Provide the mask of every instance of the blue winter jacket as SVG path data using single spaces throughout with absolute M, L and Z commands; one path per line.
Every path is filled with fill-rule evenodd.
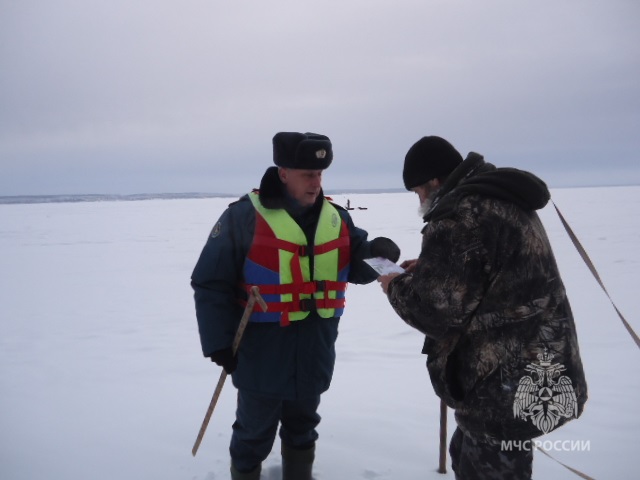
M 248 323 L 238 351 L 238 366 L 232 376 L 234 385 L 240 389 L 285 399 L 296 399 L 319 395 L 330 387 L 335 361 L 335 343 L 338 333 L 339 318 L 322 318 L 313 312 L 306 318 L 283 327 L 278 323 Z M 214 352 L 231 346 L 243 309 L 238 302 L 238 285 L 243 282 L 242 274 L 244 262 L 253 238 L 256 211 L 246 194 L 227 208 L 213 228 L 192 274 L 191 282 L 194 292 L 196 312 L 203 354 L 208 357 Z M 260 188 L 261 203 L 268 208 L 285 208 L 305 232 L 308 242 L 312 244 L 322 200 L 322 195 L 312 208 L 301 210 L 287 197 L 277 175 L 277 169 L 271 167 L 264 175 Z M 367 232 L 355 226 L 348 212 L 336 204 L 339 213 L 348 226 L 350 234 L 351 261 L 348 282 L 358 284 L 371 283 L 378 275 L 362 260 L 372 256 Z

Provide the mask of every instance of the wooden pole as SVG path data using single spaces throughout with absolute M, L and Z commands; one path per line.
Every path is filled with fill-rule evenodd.
M 447 406 L 443 400 L 441 400 L 440 407 L 440 434 L 439 457 L 439 464 L 438 473 L 445 474 L 447 473 L 446 465 L 447 457 Z
M 256 300 L 263 310 L 267 311 L 267 306 L 260 294 L 257 286 L 253 286 L 250 291 L 249 298 L 238 327 L 232 346 L 232 351 L 235 356 L 249 319 L 254 308 Z M 227 376 L 227 372 L 223 369 L 221 373 L 211 401 L 208 408 L 196 440 L 192 450 L 192 455 L 195 456 L 202 441 L 205 432 L 220 395 Z

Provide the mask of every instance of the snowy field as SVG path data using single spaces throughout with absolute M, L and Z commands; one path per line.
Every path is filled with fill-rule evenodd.
M 196 458 L 190 453 L 221 369 L 201 356 L 189 278 L 208 233 L 230 199 L 182 199 L 110 202 L 0 205 L 0 479 L 7 480 L 216 480 L 229 478 L 228 446 L 234 414 L 235 390 L 228 381 Z M 366 286 L 349 286 L 347 311 L 341 322 L 336 370 L 331 390 L 323 396 L 314 476 L 318 480 L 451 480 L 454 473 L 438 474 L 439 403 L 430 386 L 421 349 L 423 337 L 395 316 L 377 282 Z M 609 302 L 571 244 L 551 206 L 540 213 L 551 237 L 574 311 L 591 396 L 581 418 L 543 438 L 550 445 L 578 441 L 590 447 L 577 451 L 552 447 L 553 457 L 599 480 L 638 478 L 640 417 L 640 353 Z M 554 189 L 553 196 L 593 260 L 611 296 L 636 331 L 640 333 L 640 298 L 638 287 L 640 260 L 640 187 Z M 343 206 L 350 198 L 355 223 L 374 236 L 390 236 L 403 248 L 402 260 L 418 256 L 421 222 L 414 193 L 335 195 L 334 200 Z M 578 479 L 576 475 L 537 451 L 534 462 L 534 479 Z M 264 480 L 280 479 L 279 451 L 276 447 L 262 469 Z M 453 415 L 449 415 L 449 435 L 453 429 Z

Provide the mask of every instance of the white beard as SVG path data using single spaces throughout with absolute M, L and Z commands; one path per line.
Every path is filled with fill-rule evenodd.
M 434 200 L 440 189 L 438 188 L 431 191 L 427 198 L 423 201 L 419 207 L 418 212 L 420 218 L 423 218 L 431 208 Z
M 430 209 L 432 205 L 432 199 L 428 198 L 419 206 L 418 210 L 418 214 L 422 219 Z

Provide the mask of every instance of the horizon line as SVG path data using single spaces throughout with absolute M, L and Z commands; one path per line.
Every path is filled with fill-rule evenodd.
M 238 198 L 246 194 L 228 193 L 188 192 L 167 192 L 163 193 L 145 193 L 123 194 L 96 193 L 84 194 L 40 194 L 18 195 L 0 195 L 0 204 L 22 204 L 45 203 L 74 203 L 98 201 L 133 201 L 159 199 L 169 200 L 176 199 L 234 198 Z M 397 187 L 395 188 L 337 188 L 324 191 L 325 195 L 366 194 L 407 193 L 404 188 Z M 550 190 L 559 189 L 609 188 L 636 187 L 640 184 L 617 184 L 615 185 L 585 185 L 558 187 L 550 187 Z

